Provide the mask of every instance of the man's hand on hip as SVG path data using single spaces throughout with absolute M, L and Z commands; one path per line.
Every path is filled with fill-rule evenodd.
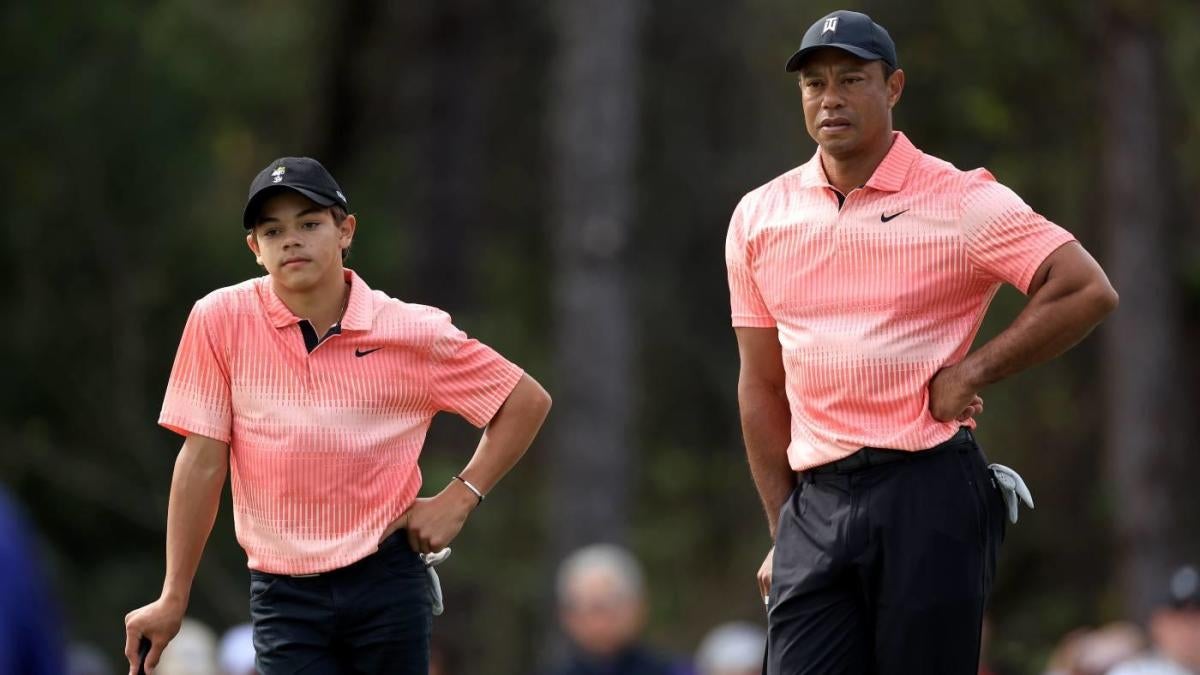
M 139 656 L 138 651 L 140 639 L 144 637 L 151 641 L 151 648 L 145 660 L 146 672 L 151 673 L 157 665 L 163 650 L 171 639 L 179 632 L 186 607 L 182 602 L 161 598 L 152 603 L 132 611 L 125 616 L 126 636 L 125 654 L 130 664 L 130 675 L 137 675 Z
M 384 538 L 401 528 L 406 529 L 409 543 L 413 550 L 419 553 L 436 553 L 449 545 L 461 530 L 469 514 L 478 504 L 478 497 L 455 480 L 434 498 L 418 498 L 410 507 L 385 533 Z
M 983 411 L 983 400 L 978 394 L 977 387 L 967 380 L 961 363 L 940 370 L 931 381 L 929 387 L 929 406 L 932 416 L 939 421 L 946 422 L 954 421 L 966 422 Z

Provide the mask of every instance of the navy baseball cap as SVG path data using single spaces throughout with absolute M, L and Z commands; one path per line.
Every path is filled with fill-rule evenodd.
M 898 63 L 895 45 L 887 31 L 865 14 L 846 10 L 840 10 L 829 14 L 815 22 L 805 33 L 800 47 L 788 60 L 784 70 L 788 72 L 798 71 L 804 58 L 815 50 L 828 47 L 841 49 L 865 60 L 881 60 L 893 69 L 898 68 Z
M 266 198 L 281 189 L 290 189 L 301 194 L 322 206 L 340 206 L 348 211 L 348 201 L 335 180 L 320 162 L 314 159 L 305 157 L 283 157 L 273 161 L 257 175 L 251 184 L 243 215 L 244 228 L 251 229 L 257 220 L 259 208 Z

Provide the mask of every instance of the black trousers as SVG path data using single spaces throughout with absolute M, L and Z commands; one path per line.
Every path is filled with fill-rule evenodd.
M 1003 501 L 973 435 L 966 430 L 946 443 L 900 460 L 842 473 L 806 473 L 780 512 L 769 601 L 768 650 L 765 672 L 770 675 L 835 674 L 913 675 L 974 675 L 978 669 L 981 623 L 1005 529 Z
M 257 669 L 262 675 L 327 674 L 375 674 L 428 675 L 432 615 L 428 581 L 424 564 L 408 545 L 403 529 L 385 540 L 377 553 L 346 567 L 313 577 L 295 577 L 251 571 L 250 604 Z

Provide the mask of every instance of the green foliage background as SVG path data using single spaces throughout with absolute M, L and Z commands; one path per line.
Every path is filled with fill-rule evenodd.
M 373 285 L 403 299 L 444 306 L 466 330 L 499 348 L 549 385 L 571 374 L 551 372 L 550 166 L 546 125 L 549 68 L 556 50 L 549 6 L 532 0 L 383 3 L 164 1 L 8 3 L 0 12 L 8 101 L 0 133 L 6 189 L 0 303 L 4 310 L 0 478 L 24 502 L 40 530 L 73 638 L 99 643 L 117 660 L 124 612 L 155 597 L 161 581 L 166 497 L 177 438 L 153 425 L 176 343 L 193 300 L 258 272 L 242 245 L 238 216 L 248 181 L 275 155 L 308 153 L 324 159 L 345 186 L 361 224 L 351 263 Z M 718 621 L 762 617 L 752 578 L 769 542 L 740 446 L 735 395 L 737 356 L 728 318 L 722 247 L 729 214 L 741 194 L 812 156 L 794 84 L 781 67 L 809 23 L 834 5 L 829 2 L 661 0 L 645 5 L 641 129 L 631 264 L 638 332 L 636 489 L 632 543 L 652 581 L 650 640 L 684 654 Z M 1098 91 L 1123 84 L 1105 80 L 1095 63 L 1106 44 L 1092 3 L 1015 0 L 902 2 L 877 0 L 863 6 L 895 36 L 909 81 L 895 121 L 921 148 L 965 168 L 985 165 L 1041 212 L 1072 230 L 1101 260 Z M 1091 339 L 1065 358 L 990 389 L 979 435 L 993 459 L 1018 467 L 1034 489 L 1039 508 L 1010 530 L 994 598 L 994 659 L 1010 672 L 1037 672 L 1052 644 L 1071 627 L 1121 617 L 1109 523 L 1115 504 L 1101 472 L 1100 394 L 1106 383 L 1097 340 Z M 487 673 L 528 673 L 552 619 L 552 561 L 546 556 L 546 454 L 571 451 L 541 442 L 472 520 L 446 572 L 449 612 L 434 629 L 461 663 L 487 663 Z M 1150 4 L 1161 37 L 1172 185 L 1146 185 L 1171 203 L 1178 246 L 1170 265 L 1184 293 L 1187 338 L 1196 334 L 1200 285 L 1196 230 L 1200 163 L 1200 8 L 1186 0 Z M 225 503 L 199 573 L 190 613 L 219 628 L 246 620 L 246 573 Z M 464 423 L 439 418 L 421 464 L 431 490 L 468 458 L 476 436 Z M 468 216 L 447 234 L 437 187 L 465 176 Z M 982 337 L 993 335 L 1019 311 L 1022 298 L 1010 289 L 998 297 Z M 1195 363 L 1180 363 L 1180 396 L 1192 396 Z M 1195 534 L 1196 517 L 1181 514 L 1181 526 Z

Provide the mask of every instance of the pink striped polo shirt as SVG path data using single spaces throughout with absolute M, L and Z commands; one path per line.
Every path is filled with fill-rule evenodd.
M 895 132 L 893 146 L 867 183 L 847 194 L 842 208 L 823 170 L 819 149 L 813 159 L 745 195 L 735 210 L 728 233 L 726 255 L 734 327 L 776 327 L 782 350 L 791 418 L 790 465 L 799 471 L 840 459 L 865 446 L 910 450 L 926 449 L 950 438 L 961 424 L 935 420 L 929 410 L 928 384 L 939 369 L 964 359 L 993 296 L 1003 281 L 1026 293 L 1038 266 L 1056 249 L 1075 238 L 1038 214 L 983 168 L 966 172 L 916 149 L 903 133 Z
M 309 354 L 296 317 L 278 298 L 267 275 L 214 292 L 196 303 L 186 323 L 158 423 L 176 432 L 206 436 L 229 444 L 236 534 L 252 569 L 281 574 L 309 574 L 344 567 L 376 551 L 380 534 L 415 500 L 422 481 L 417 462 L 432 418 L 439 410 L 457 413 L 478 427 L 486 426 L 522 376 L 523 371 L 454 326 L 446 313 L 430 307 L 406 303 L 369 288 L 353 271 L 345 272 L 351 288 L 339 333 L 328 337 Z

